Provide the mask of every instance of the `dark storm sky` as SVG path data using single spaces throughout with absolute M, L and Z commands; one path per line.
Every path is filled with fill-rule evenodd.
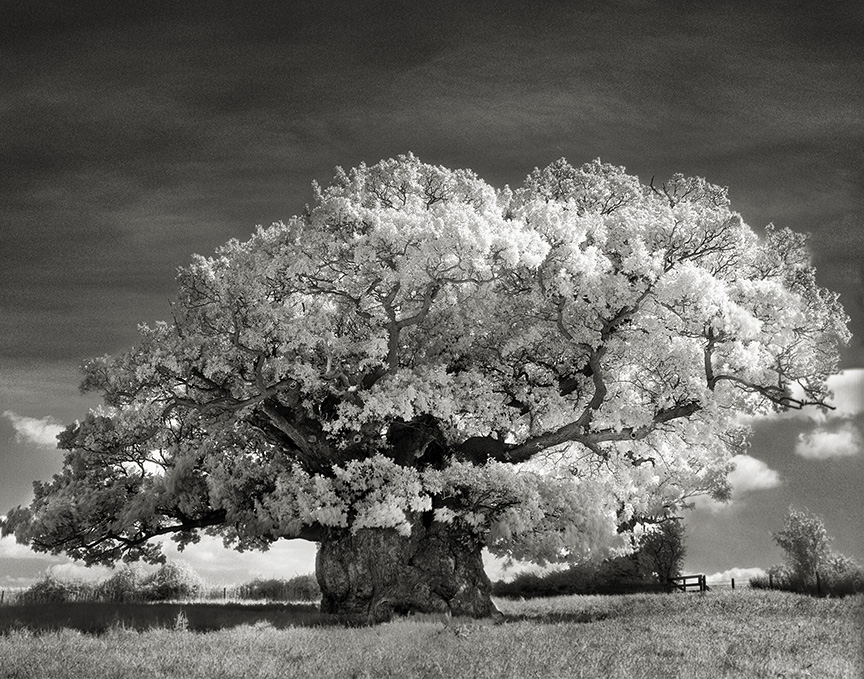
M 29 442 L 12 416 L 63 422 L 82 416 L 93 401 L 78 395 L 76 366 L 86 357 L 122 350 L 135 342 L 137 322 L 168 318 L 175 267 L 233 237 L 246 238 L 256 226 L 299 213 L 311 198 L 310 180 L 328 181 L 336 165 L 348 167 L 413 150 L 423 161 L 472 169 L 495 186 L 518 184 L 531 169 L 563 156 L 577 164 L 597 157 L 626 167 L 645 181 L 678 171 L 729 186 L 734 208 L 756 229 L 770 222 L 813 234 L 812 247 L 821 283 L 841 292 L 856 337 L 844 356 L 843 368 L 864 366 L 864 3 L 850 2 L 400 2 L 204 2 L 176 1 L 123 3 L 1 2 L 0 14 L 0 412 L 10 413 L 0 423 L 0 510 L 28 500 L 29 480 L 57 471 L 57 454 Z M 845 478 L 864 478 L 860 453 L 826 461 Z M 864 558 L 864 547 L 851 531 L 826 521 L 846 550 Z M 818 484 L 810 504 L 832 518 L 843 515 Z M 792 452 L 772 448 L 770 435 L 754 457 L 797 462 Z M 862 519 L 861 495 L 845 495 L 847 511 Z M 842 423 L 861 433 L 858 412 Z M 776 525 L 786 506 L 768 514 Z M 797 478 L 800 464 L 782 477 Z

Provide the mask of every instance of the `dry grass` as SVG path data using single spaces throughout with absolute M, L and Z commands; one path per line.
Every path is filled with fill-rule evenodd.
M 268 621 L 199 634 L 186 629 L 182 616 L 171 626 L 141 632 L 117 624 L 98 636 L 70 630 L 36 633 L 23 629 L 0 636 L 0 677 L 130 678 L 159 677 L 449 677 L 505 678 L 604 677 L 648 678 L 785 677 L 851 678 L 864 676 L 861 648 L 864 598 L 816 599 L 787 593 L 738 590 L 697 595 L 639 595 L 616 597 L 569 597 L 523 602 L 498 602 L 507 617 L 503 624 L 420 617 L 368 628 L 290 626 L 280 630 Z

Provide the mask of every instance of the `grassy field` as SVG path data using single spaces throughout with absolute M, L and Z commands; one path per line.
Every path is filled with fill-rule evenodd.
M 0 607 L 0 675 L 3 679 L 36 677 L 72 679 L 170 677 L 212 678 L 233 677 L 463 677 L 516 678 L 594 677 L 649 678 L 777 677 L 864 678 L 861 644 L 864 625 L 864 596 L 821 600 L 785 592 L 740 590 L 699 594 L 564 597 L 520 602 L 498 601 L 505 618 L 499 625 L 463 620 L 416 617 L 374 627 L 350 628 L 328 625 L 305 607 L 182 604 L 135 613 L 134 608 L 91 626 L 90 633 L 55 626 L 82 622 L 72 609 L 38 620 L 23 608 Z

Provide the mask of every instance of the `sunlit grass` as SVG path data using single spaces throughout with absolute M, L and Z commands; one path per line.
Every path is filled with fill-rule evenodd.
M 864 597 L 817 599 L 787 593 L 739 591 L 727 593 L 577 597 L 498 603 L 506 617 L 502 624 L 421 616 L 374 627 L 361 628 L 292 626 L 281 629 L 268 622 L 248 624 L 198 634 L 181 624 L 140 631 L 118 624 L 97 635 L 68 630 L 37 633 L 23 629 L 0 636 L 0 677 L 136 678 L 141 677 L 492 677 L 615 677 L 640 678 L 787 677 L 850 678 L 864 676 L 860 651 Z

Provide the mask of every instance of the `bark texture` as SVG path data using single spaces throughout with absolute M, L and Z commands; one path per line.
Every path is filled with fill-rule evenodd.
M 321 612 L 338 616 L 347 622 L 365 624 L 384 622 L 395 616 L 417 612 L 481 618 L 500 615 L 490 598 L 491 584 L 483 567 L 480 542 L 470 536 L 453 531 L 448 525 L 434 523 L 427 527 L 418 521 L 410 536 L 402 536 L 392 529 L 362 529 L 353 534 L 348 531 L 333 532 L 320 542 L 316 562 L 316 574 L 322 593 Z

